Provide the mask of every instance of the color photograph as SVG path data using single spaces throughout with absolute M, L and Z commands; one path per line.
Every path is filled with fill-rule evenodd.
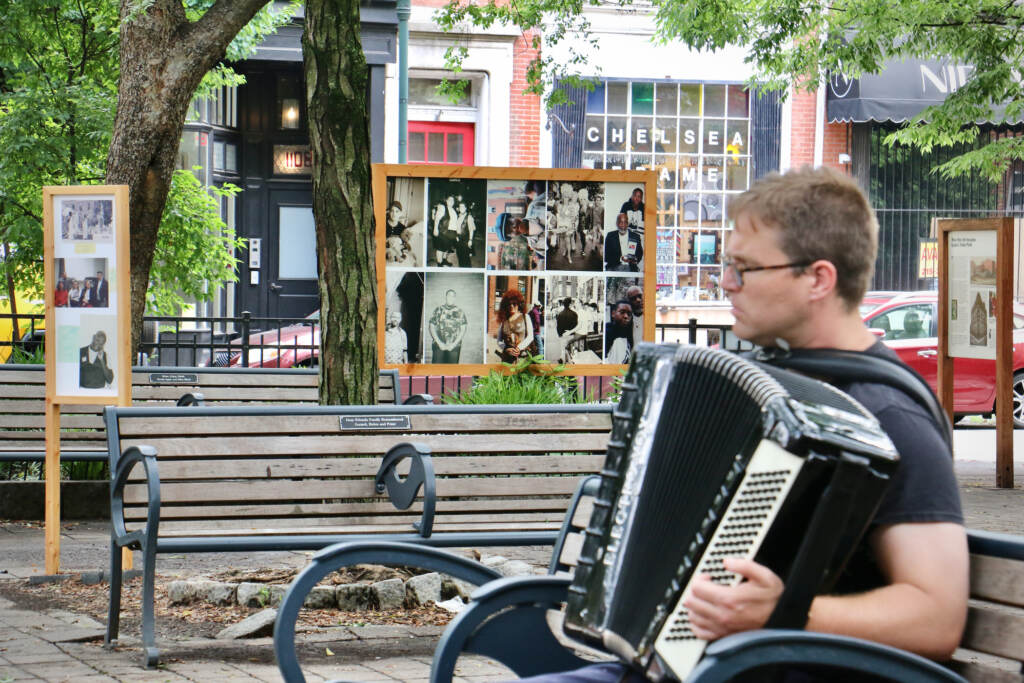
M 530 276 L 501 275 L 488 277 L 488 326 L 486 362 L 498 362 L 515 363 L 525 357 L 543 356 L 543 307 L 539 302 L 543 300 L 544 279 Z
M 55 258 L 54 262 L 55 284 L 53 295 L 54 306 L 58 308 L 109 308 L 111 287 L 107 275 L 109 273 L 108 260 L 104 258 Z
M 546 215 L 546 185 L 544 181 L 490 180 L 487 185 L 487 200 L 486 267 L 490 270 L 507 270 L 514 271 L 543 270 L 545 266 L 546 241 L 545 237 Z

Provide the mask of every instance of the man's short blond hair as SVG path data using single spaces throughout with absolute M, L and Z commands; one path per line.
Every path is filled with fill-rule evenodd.
M 728 206 L 729 217 L 734 221 L 744 213 L 750 214 L 780 233 L 780 247 L 791 262 L 808 262 L 823 259 L 831 262 L 837 269 L 837 293 L 850 311 L 859 305 L 872 277 L 877 251 L 878 223 L 866 197 L 853 179 L 832 169 L 803 167 L 783 174 L 771 173 L 757 182 L 747 191 L 732 200 Z

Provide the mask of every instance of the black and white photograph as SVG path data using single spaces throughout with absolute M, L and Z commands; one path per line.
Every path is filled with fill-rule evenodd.
M 545 181 L 489 180 L 487 186 L 487 201 L 486 266 L 488 270 L 533 271 L 544 270 L 546 250 L 545 228 L 547 222 L 546 199 L 546 185 Z
M 643 188 L 621 183 L 606 183 L 605 188 L 609 198 L 609 205 L 615 207 L 613 211 L 605 213 L 603 241 L 604 271 L 609 272 L 643 272 L 643 244 L 644 238 L 643 215 Z M 619 201 L 625 198 L 620 207 Z
M 112 243 L 114 231 L 113 226 L 113 199 L 80 199 L 60 198 L 58 202 L 59 221 L 58 234 L 62 241 L 84 241 L 102 243 Z
M 406 267 L 418 267 L 424 265 L 425 239 L 424 203 L 425 199 L 425 178 L 389 178 L 387 182 L 387 200 L 385 250 L 385 260 L 389 266 Z
M 518 275 L 500 275 L 488 277 L 488 317 L 486 362 L 517 363 L 521 358 L 543 356 L 543 307 L 538 303 L 543 297 L 543 278 Z
M 638 277 L 608 277 L 606 285 L 606 305 L 604 311 L 605 334 L 604 345 L 605 364 L 623 364 L 628 363 L 634 349 L 643 339 L 643 317 L 644 313 L 643 290 L 643 279 Z
M 53 294 L 54 306 L 58 308 L 109 308 L 111 304 L 108 259 L 104 258 L 69 258 L 54 258 L 55 285 Z
M 419 363 L 423 357 L 421 327 L 424 298 L 424 273 L 418 272 L 393 270 L 386 273 L 385 320 L 385 346 L 383 363 L 388 364 Z
M 599 276 L 547 276 L 547 301 L 545 313 L 545 359 L 553 362 L 583 364 L 598 364 L 602 362 L 603 352 L 603 311 L 605 295 L 604 279 Z
M 487 181 L 483 179 L 440 179 L 430 178 L 427 183 L 428 204 L 427 247 L 426 262 L 428 266 L 468 268 L 483 268 L 485 260 L 486 201 Z
M 548 271 L 603 271 L 603 244 L 602 227 L 606 221 L 604 184 L 595 182 L 553 182 L 548 183 L 546 222 L 547 228 L 548 253 L 546 266 Z
M 645 207 L 644 186 L 624 183 L 605 183 L 605 190 L 607 203 L 611 210 L 607 213 L 605 226 L 606 230 L 616 225 L 616 218 L 619 213 L 625 214 L 628 227 L 642 235 L 644 233 Z
M 423 317 L 423 334 L 424 362 L 439 364 L 478 364 L 484 362 L 485 298 L 485 279 L 482 273 L 442 272 L 426 272 Z
M 117 318 L 113 315 L 90 315 L 82 314 L 78 331 L 78 385 L 80 389 L 95 390 L 104 390 L 108 392 L 116 392 L 115 377 L 114 371 L 117 366 Z

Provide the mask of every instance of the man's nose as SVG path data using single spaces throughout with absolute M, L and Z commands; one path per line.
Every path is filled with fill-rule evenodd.
M 741 286 L 732 268 L 725 268 L 719 283 L 724 291 L 729 292 L 734 292 L 739 290 Z

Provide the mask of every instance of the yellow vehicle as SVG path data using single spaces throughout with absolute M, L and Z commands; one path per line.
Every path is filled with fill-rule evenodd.
M 12 339 L 13 319 L 9 316 L 11 309 L 9 296 L 5 294 L 0 294 L 0 363 L 8 362 L 12 349 L 11 343 Z M 44 314 L 44 302 L 39 299 L 29 297 L 16 292 L 16 309 L 19 315 L 34 314 Z M 43 319 L 37 319 L 33 328 L 32 318 L 18 318 L 19 339 L 23 338 L 34 330 L 38 334 L 44 329 Z

